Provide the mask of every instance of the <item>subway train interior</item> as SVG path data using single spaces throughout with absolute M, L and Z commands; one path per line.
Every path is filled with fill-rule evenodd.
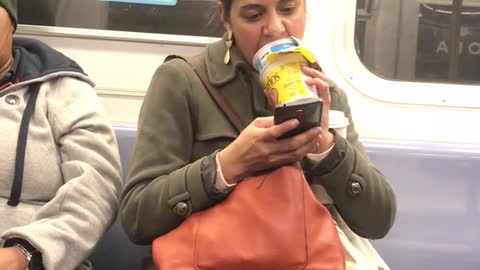
M 346 92 L 357 130 L 371 160 L 384 173 L 396 194 L 397 214 L 394 226 L 384 239 L 371 242 L 392 270 L 420 269 L 425 270 L 480 270 L 480 179 L 480 129 L 477 125 L 480 118 L 480 0 L 307 0 L 307 27 L 304 42 L 315 54 L 324 72 Z M 114 126 L 118 141 L 125 180 L 136 137 L 137 122 L 140 108 L 153 73 L 168 54 L 188 56 L 198 54 L 205 45 L 220 38 L 224 30 L 215 17 L 215 0 L 19 0 L 19 26 L 15 35 L 41 40 L 78 62 L 96 83 L 96 91 Z M 150 247 L 131 244 L 117 219 L 90 257 L 95 269 L 141 269 L 142 259 L 150 253 Z

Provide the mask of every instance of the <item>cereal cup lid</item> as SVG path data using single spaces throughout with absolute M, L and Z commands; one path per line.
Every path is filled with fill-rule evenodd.
M 295 49 L 299 45 L 299 41 L 294 37 L 290 37 L 271 42 L 265 45 L 254 55 L 252 62 L 255 69 L 260 72 L 265 66 L 265 60 L 267 56 L 273 53 L 277 53 L 290 51 Z

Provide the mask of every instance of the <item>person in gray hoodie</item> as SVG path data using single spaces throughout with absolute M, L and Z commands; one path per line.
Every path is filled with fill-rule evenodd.
M 52 270 L 89 269 L 88 257 L 98 241 L 115 219 L 118 206 L 118 196 L 121 189 L 121 168 L 116 140 L 111 125 L 104 112 L 93 88 L 94 84 L 75 62 L 40 41 L 22 38 L 12 38 L 17 25 L 16 0 L 0 0 L 0 192 L 0 269 L 24 270 L 41 269 Z

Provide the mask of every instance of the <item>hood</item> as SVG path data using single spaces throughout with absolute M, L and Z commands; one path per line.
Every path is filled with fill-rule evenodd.
M 88 78 L 88 76 L 76 62 L 42 42 L 37 40 L 24 38 L 13 38 L 13 55 L 14 61 L 12 69 L 13 72 L 11 81 L 14 81 L 16 85 L 22 86 L 30 83 L 46 81 L 58 77 L 64 77 L 68 76 L 77 78 L 88 83 L 93 87 L 94 83 Z

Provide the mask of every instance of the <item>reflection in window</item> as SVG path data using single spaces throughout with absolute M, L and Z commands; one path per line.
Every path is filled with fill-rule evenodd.
M 480 0 L 364 0 L 357 2 L 357 13 L 355 35 L 355 45 L 358 54 L 365 66 L 377 75 L 387 79 L 413 81 L 447 82 L 473 84 L 480 84 Z
M 23 24 L 93 29 L 126 31 L 151 33 L 219 37 L 223 34 L 223 28 L 215 15 L 216 0 L 177 0 L 175 6 L 154 4 L 160 1 L 133 1 L 77 0 L 23 0 L 18 2 L 19 23 Z M 161 1 L 166 3 L 171 1 Z

